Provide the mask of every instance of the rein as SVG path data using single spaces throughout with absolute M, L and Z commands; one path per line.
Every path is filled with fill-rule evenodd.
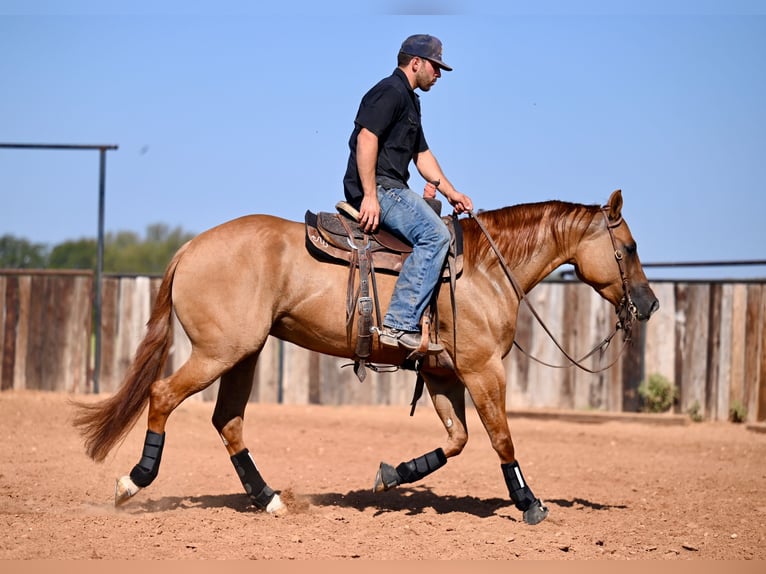
M 573 365 L 589 373 L 600 373 L 612 367 L 617 361 L 631 339 L 632 324 L 637 315 L 637 310 L 630 295 L 629 283 L 624 269 L 622 252 L 617 248 L 616 240 L 612 229 L 619 226 L 623 220 L 621 216 L 615 223 L 610 223 L 605 207 L 600 210 L 605 219 L 606 226 L 614 250 L 614 254 L 620 273 L 624 294 L 616 310 L 618 320 L 612 333 L 590 351 L 578 360 L 573 358 L 561 345 L 545 324 L 529 300 L 526 294 L 513 275 L 507 263 L 485 227 L 472 211 L 468 213 L 477 224 L 489 243 L 520 301 L 525 303 L 532 314 L 564 356 L 570 361 L 572 365 L 553 365 L 536 358 L 528 353 L 514 340 L 514 345 L 524 354 L 533 360 L 543 365 L 555 368 L 568 368 Z M 593 370 L 580 364 L 599 350 L 602 356 L 619 330 L 624 330 L 623 346 L 615 359 L 608 365 L 600 369 Z

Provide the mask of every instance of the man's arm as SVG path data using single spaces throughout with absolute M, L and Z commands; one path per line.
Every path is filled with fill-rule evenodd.
M 430 149 L 416 154 L 414 159 L 416 167 L 423 178 L 428 182 L 440 181 L 438 189 L 447 199 L 457 213 L 467 212 L 473 210 L 473 205 L 471 199 L 466 195 L 456 190 L 446 177 Z
M 378 137 L 366 128 L 362 128 L 357 136 L 356 158 L 358 171 L 364 195 L 359 211 L 359 218 L 362 228 L 367 232 L 375 231 L 379 224 L 380 208 L 377 196 L 376 169 L 378 150 Z

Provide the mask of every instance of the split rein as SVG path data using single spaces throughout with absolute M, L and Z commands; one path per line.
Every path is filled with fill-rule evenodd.
M 632 325 L 637 316 L 637 310 L 631 298 L 628 279 L 624 268 L 622 251 L 618 250 L 613 229 L 619 226 L 623 221 L 621 216 L 616 222 L 610 223 L 605 207 L 600 212 L 603 214 L 614 252 L 615 259 L 619 268 L 624 294 L 619 305 L 616 310 L 618 318 L 615 328 L 607 337 L 586 354 L 578 360 L 572 357 L 561 345 L 545 324 L 529 300 L 526 294 L 513 275 L 507 263 L 485 227 L 472 211 L 467 212 L 469 216 L 476 222 L 498 259 L 499 263 L 514 289 L 520 301 L 525 303 L 532 314 L 564 356 L 570 361 L 572 365 L 553 365 L 536 358 L 523 349 L 514 338 L 514 345 L 524 354 L 536 362 L 552 368 L 568 368 L 573 365 L 587 372 L 594 374 L 605 371 L 612 367 L 619 359 L 626 346 L 631 340 Z M 599 350 L 602 357 L 619 330 L 624 330 L 623 346 L 615 359 L 608 365 L 599 369 L 590 369 L 581 363 Z

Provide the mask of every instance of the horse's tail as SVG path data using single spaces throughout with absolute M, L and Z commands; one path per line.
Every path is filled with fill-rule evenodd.
M 173 281 L 177 265 L 188 246 L 188 242 L 179 249 L 168 265 L 159 288 L 147 327 L 147 332 L 137 349 L 135 357 L 121 386 L 114 395 L 104 400 L 93 404 L 81 403 L 76 404 L 78 411 L 73 421 L 74 426 L 79 428 L 85 440 L 86 452 L 94 461 L 102 462 L 114 446 L 125 437 L 132 428 L 148 402 L 152 383 L 158 379 L 169 352 L 171 341 L 172 310 L 173 306 L 171 293 Z

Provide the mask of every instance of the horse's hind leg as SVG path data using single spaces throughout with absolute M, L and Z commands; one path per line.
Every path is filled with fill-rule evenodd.
M 212 419 L 212 423 L 219 433 L 230 456 L 238 476 L 252 502 L 259 508 L 273 514 L 280 514 L 287 509 L 280 499 L 279 494 L 269 487 L 262 477 L 243 439 L 244 412 L 250 396 L 258 353 L 244 359 L 221 377 L 217 400 Z
M 219 376 L 225 367 L 218 361 L 206 358 L 198 352 L 193 350 L 191 355 L 185 364 L 169 377 L 155 381 L 151 386 L 147 427 L 141 459 L 133 468 L 130 474 L 117 479 L 115 490 L 115 506 L 120 505 L 152 483 L 158 474 L 165 440 L 165 425 L 170 414 L 183 400 L 207 387 Z
M 423 478 L 445 465 L 448 459 L 461 453 L 468 439 L 468 435 L 465 414 L 465 387 L 453 374 L 446 377 L 429 376 L 425 381 L 436 411 L 447 431 L 447 441 L 444 446 L 407 462 L 402 462 L 396 468 L 382 461 L 376 475 L 373 491 L 378 492 L 390 489 L 402 484 L 414 482 Z

